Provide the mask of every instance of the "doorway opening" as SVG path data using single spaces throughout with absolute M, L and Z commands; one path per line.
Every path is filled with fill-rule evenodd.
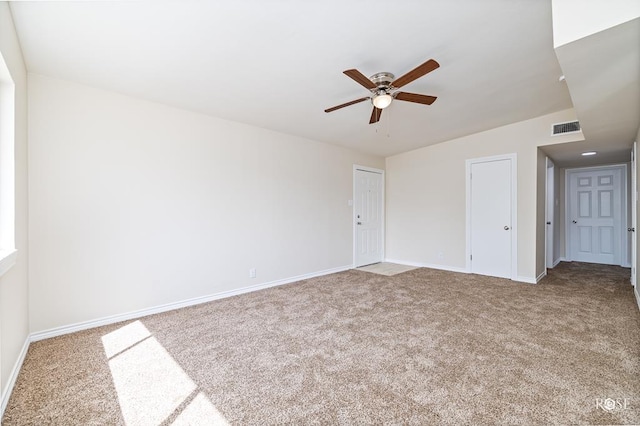
M 630 268 L 629 257 L 629 248 L 627 200 L 627 164 L 567 169 L 565 175 L 565 222 L 566 260 L 600 264 L 617 265 Z
M 517 174 L 516 154 L 506 155 L 466 160 L 467 196 L 467 268 L 469 272 L 484 275 L 515 279 L 517 274 L 517 216 L 516 212 L 517 198 Z
M 382 170 L 359 166 L 354 166 L 353 179 L 354 184 L 353 201 L 353 242 L 354 251 L 353 256 L 354 268 L 381 262 L 384 258 L 384 171 Z
M 556 214 L 558 210 L 558 203 L 555 189 L 556 185 L 555 173 L 556 171 L 555 165 L 551 159 L 546 156 L 546 183 L 545 187 L 546 191 L 545 228 L 545 267 L 550 270 L 559 263 L 559 254 L 556 248 L 557 223 Z

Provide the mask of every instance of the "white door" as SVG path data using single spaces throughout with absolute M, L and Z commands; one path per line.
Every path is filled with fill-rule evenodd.
M 554 258 L 554 221 L 555 203 L 554 180 L 554 163 L 547 157 L 547 168 L 546 191 L 546 268 L 553 268 Z
M 512 159 L 502 159 L 494 161 L 474 162 L 470 165 L 470 251 L 471 273 L 507 278 L 512 278 L 512 163 Z
M 620 265 L 622 248 L 621 240 L 622 220 L 622 168 L 602 168 L 569 172 L 569 197 L 568 222 L 571 260 L 603 264 Z
M 631 210 L 632 210 L 631 217 L 631 273 L 631 282 L 634 287 L 636 286 L 637 251 L 637 205 L 638 199 L 637 176 L 636 164 L 637 148 L 637 142 L 634 142 L 631 154 Z
M 381 262 L 383 258 L 383 181 L 381 172 L 356 169 L 354 173 L 354 196 L 355 246 L 354 261 L 355 267 Z

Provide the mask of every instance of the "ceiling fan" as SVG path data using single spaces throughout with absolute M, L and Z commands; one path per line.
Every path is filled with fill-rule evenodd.
M 383 72 L 377 73 L 368 78 L 356 69 L 352 69 L 342 72 L 367 89 L 372 93 L 368 96 L 326 109 L 325 112 L 328 113 L 370 99 L 373 105 L 373 109 L 369 123 L 372 124 L 379 121 L 383 109 L 389 106 L 393 99 L 423 104 L 430 105 L 438 98 L 433 96 L 398 91 L 399 88 L 423 76 L 439 67 L 439 63 L 432 59 L 429 60 L 398 78 L 394 80 L 394 74 L 387 72 Z

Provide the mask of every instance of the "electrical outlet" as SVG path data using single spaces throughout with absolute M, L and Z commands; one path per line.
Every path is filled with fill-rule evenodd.
M 249 271 L 249 277 L 252 278 L 256 278 L 256 270 L 255 268 L 251 268 Z

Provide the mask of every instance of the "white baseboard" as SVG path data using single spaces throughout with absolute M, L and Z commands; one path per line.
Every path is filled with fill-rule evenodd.
M 547 270 L 548 269 L 544 268 L 544 271 L 536 277 L 536 283 L 537 283 L 544 278 L 547 274 Z
M 565 261 L 565 259 L 561 257 L 561 258 L 556 259 L 553 263 L 551 268 L 553 268 L 557 266 L 560 262 Z
M 462 268 L 444 265 L 435 264 L 431 264 L 416 262 L 399 260 L 395 259 L 386 259 L 383 261 L 387 262 L 392 263 L 409 266 L 420 267 L 442 270 L 453 272 L 464 273 L 469 273 L 466 268 Z
M 639 311 L 640 309 L 640 293 L 638 291 L 638 286 L 637 284 L 634 288 L 634 292 L 636 300 L 636 301 L 638 305 Z
M 125 313 L 110 316 L 54 328 L 30 334 L 30 341 L 37 341 L 62 335 L 106 325 L 182 308 L 196 305 L 216 300 L 273 287 L 307 279 L 340 272 L 351 269 L 353 265 L 349 265 L 316 272 L 254 285 L 241 288 L 185 300 Z
M 525 276 L 517 276 L 514 280 L 513 278 L 514 281 L 531 284 L 537 284 L 540 278 L 529 277 Z
M 0 405 L 0 419 L 2 418 L 18 376 L 21 369 L 27 353 L 30 343 L 30 339 L 28 336 L 24 343 L 20 353 L 16 362 L 9 376 L 9 379 L 5 388 L 2 393 Z

